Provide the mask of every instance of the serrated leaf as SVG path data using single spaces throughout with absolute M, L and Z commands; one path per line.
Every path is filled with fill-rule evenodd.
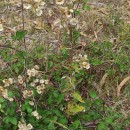
M 73 98 L 74 98 L 83 103 L 84 103 L 84 102 L 81 96 L 76 92 L 73 93 Z

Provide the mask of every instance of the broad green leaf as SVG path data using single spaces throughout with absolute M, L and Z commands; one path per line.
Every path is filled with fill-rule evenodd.
M 17 119 L 15 117 L 11 117 L 13 118 L 10 118 L 10 122 L 14 125 L 17 125 Z
M 67 47 L 66 49 L 65 47 L 61 49 L 61 51 L 63 55 L 68 54 L 68 52 Z
M 94 90 L 90 91 L 90 97 L 92 98 L 96 98 L 97 96 L 97 95 L 96 91 L 92 91 Z
M 84 102 L 81 96 L 76 92 L 74 92 L 73 95 L 74 98 L 83 103 L 84 103 Z
M 8 95 L 9 97 L 13 97 L 14 95 L 15 94 L 11 91 L 8 91 Z
M 53 65 L 53 61 L 49 61 L 49 64 L 48 62 L 50 69 Z
M 79 105 L 75 103 L 69 103 L 68 106 L 67 110 L 65 112 L 69 115 L 73 115 L 79 112 L 81 112 L 86 109 L 84 107 Z
M 113 118 L 111 117 L 106 117 L 105 121 L 107 124 L 111 124 L 113 122 Z
M 80 70 L 78 64 L 76 63 L 74 64 L 72 64 L 72 66 L 75 72 L 79 73 Z
M 92 61 L 92 65 L 97 66 L 95 65 L 99 65 L 103 63 L 101 60 L 97 59 L 93 59 Z
M 16 34 L 12 36 L 12 38 L 14 41 L 19 40 L 23 40 L 21 39 L 25 37 L 25 31 L 18 31 L 15 33 Z
M 0 103 L 4 102 L 4 99 L 0 97 Z
M 2 40 L 2 36 L 0 36 L 0 40 Z
M 55 130 L 55 128 L 54 123 L 50 122 L 52 123 L 49 123 L 48 128 L 50 130 Z

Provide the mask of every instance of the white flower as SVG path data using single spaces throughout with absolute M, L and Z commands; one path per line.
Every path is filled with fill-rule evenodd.
M 23 97 L 26 98 L 32 97 L 33 93 L 33 91 L 31 90 L 24 90 L 23 93 Z
M 4 87 L 6 87 L 10 85 L 10 81 L 8 79 L 4 79 L 3 82 L 4 83 Z
M 84 60 L 88 60 L 88 59 L 87 55 L 84 55 Z
M 78 20 L 75 18 L 71 18 L 69 22 L 70 24 L 70 25 L 74 26 L 78 24 Z
M 69 9 L 69 12 L 72 13 L 75 11 L 73 9 Z
M 47 84 L 49 83 L 49 80 L 44 80 L 44 83 Z
M 62 28 L 63 26 L 61 24 L 61 19 L 56 19 L 55 21 L 54 19 L 52 26 L 53 24 L 53 28 L 56 27 Z
M 38 8 L 40 9 L 44 9 L 44 8 L 46 4 L 45 2 L 40 2 Z
M 14 79 L 13 78 L 9 78 L 10 84 L 13 84 L 14 83 Z
M 36 85 L 34 84 L 36 83 L 32 82 L 29 84 L 33 87 Z
M 45 81 L 46 80 L 42 79 L 40 81 L 41 84 L 45 83 Z
M 39 84 L 36 88 L 37 89 L 37 93 L 40 94 L 44 91 L 42 90 L 45 90 L 45 87 L 43 83 L 41 87 Z
M 23 79 L 21 75 L 19 75 L 18 78 L 18 82 L 19 84 L 23 84 Z
M 31 71 L 31 76 L 33 76 L 33 77 L 37 75 L 38 73 L 38 71 L 33 68 Z
M 18 123 L 18 128 L 22 129 L 24 126 L 24 125 L 20 120 Z
M 23 8 L 28 10 L 29 9 L 33 8 L 32 7 L 32 5 L 27 3 L 23 5 Z
M 65 0 L 55 0 L 55 3 L 59 5 L 60 5 L 64 4 Z
M 41 0 L 32 0 L 35 2 L 41 2 Z
M 82 62 L 81 66 L 86 69 L 89 69 L 90 68 L 90 64 L 87 62 Z
M 32 114 L 32 115 L 38 119 L 42 118 L 41 117 L 38 113 L 37 111 L 33 111 Z
M 33 126 L 29 123 L 27 126 L 28 130 L 34 129 L 33 128 Z
M 27 71 L 27 75 L 30 76 L 31 76 L 31 70 L 28 69 Z
M 42 93 L 41 89 L 37 89 L 37 93 L 40 94 Z
M 4 30 L 3 26 L 0 22 L 0 32 Z
M 39 66 L 37 64 L 36 66 L 35 64 L 34 69 L 39 70 Z
M 35 118 L 40 119 L 41 119 L 41 116 L 39 115 Z
M 36 10 L 36 14 L 37 16 L 41 16 L 43 12 L 40 8 L 37 8 Z
M 39 82 L 39 79 L 36 79 L 32 82 L 37 83 Z
M 36 117 L 37 116 L 39 115 L 37 111 L 34 111 L 33 110 L 32 115 Z
M 83 55 L 79 54 L 79 58 L 82 58 L 82 56 Z
M 29 104 L 32 106 L 34 106 L 34 102 L 33 101 L 29 101 Z
M 8 100 L 12 102 L 14 99 L 9 97 L 8 96 Z
M 23 122 L 19 121 L 18 123 L 18 127 L 19 129 L 17 130 L 29 130 L 33 129 L 33 126 L 29 123 L 27 126 L 25 122 Z
M 53 15 L 53 12 L 50 8 L 48 11 L 48 15 L 51 16 Z

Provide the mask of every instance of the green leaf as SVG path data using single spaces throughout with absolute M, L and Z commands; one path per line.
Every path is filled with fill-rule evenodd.
M 4 102 L 4 99 L 0 97 L 0 103 Z
M 74 120 L 73 126 L 76 128 L 78 128 L 79 124 L 80 126 L 80 122 L 81 121 L 77 120 L 75 122 Z
M 14 125 L 17 125 L 17 119 L 15 117 L 11 117 L 13 118 L 10 118 L 10 122 Z
M 6 113 L 4 114 L 9 115 L 11 116 L 14 115 L 15 111 L 14 108 L 7 108 Z
M 17 125 L 17 119 L 14 117 L 6 116 L 3 121 L 6 123 L 10 123 L 9 122 L 13 124 L 13 125 Z
M 74 92 L 72 96 L 79 101 L 83 103 L 84 103 L 84 102 L 81 96 L 76 92 Z
M 28 106 L 26 109 L 27 109 L 28 113 L 31 113 L 32 112 L 32 108 Z
M 97 95 L 96 91 L 92 91 L 94 90 L 90 91 L 90 97 L 92 98 L 96 98 L 97 96 Z
M 74 10 L 74 12 L 76 15 L 80 15 L 80 10 Z
M 19 70 L 17 66 L 15 66 L 14 69 L 14 70 L 18 75 Z
M 49 61 L 49 67 L 51 68 L 53 65 L 53 61 Z
M 50 130 L 55 130 L 55 128 L 54 123 L 50 122 L 52 123 L 49 123 L 48 128 Z
M 72 68 L 73 67 L 75 72 L 79 73 L 80 70 L 78 64 L 72 64 Z
M 98 65 L 99 65 L 103 63 L 101 60 L 97 59 L 93 59 L 91 64 L 95 66 Z
M 0 36 L 0 40 L 2 40 L 2 36 Z
M 61 49 L 61 51 L 63 55 L 68 54 L 68 52 L 67 47 L 66 49 L 65 47 Z
M 61 117 L 59 121 L 60 123 L 65 124 L 67 123 L 67 119 L 65 117 Z
M 86 10 L 90 11 L 91 9 L 91 7 L 87 5 L 86 8 Z
M 12 36 L 12 38 L 14 41 L 19 40 L 23 40 L 21 39 L 25 37 L 25 31 L 18 31 L 15 33 L 16 34 Z
M 51 116 L 51 121 L 55 122 L 58 118 L 56 117 L 58 116 L 53 116 L 52 118 Z
M 8 91 L 8 95 L 9 97 L 13 97 L 14 95 L 12 91 Z
M 106 117 L 105 121 L 107 124 L 111 124 L 113 121 L 114 120 L 110 117 Z
M 68 106 L 67 110 L 66 108 L 66 112 L 68 115 L 72 115 L 75 114 L 79 112 L 81 112 L 86 109 L 84 107 L 79 105 L 75 103 L 69 103 Z
M 24 52 L 17 52 L 17 57 L 19 58 L 23 58 L 24 56 Z

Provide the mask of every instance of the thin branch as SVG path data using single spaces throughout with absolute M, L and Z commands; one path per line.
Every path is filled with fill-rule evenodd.
M 27 74 L 28 62 L 27 49 L 25 36 L 23 40 L 23 41 L 26 54 L 25 57 L 25 82 L 26 80 Z M 25 25 L 24 12 L 24 6 L 23 8 L 24 3 L 23 0 L 21 0 L 21 4 L 22 14 L 22 19 L 23 31 L 25 30 Z

